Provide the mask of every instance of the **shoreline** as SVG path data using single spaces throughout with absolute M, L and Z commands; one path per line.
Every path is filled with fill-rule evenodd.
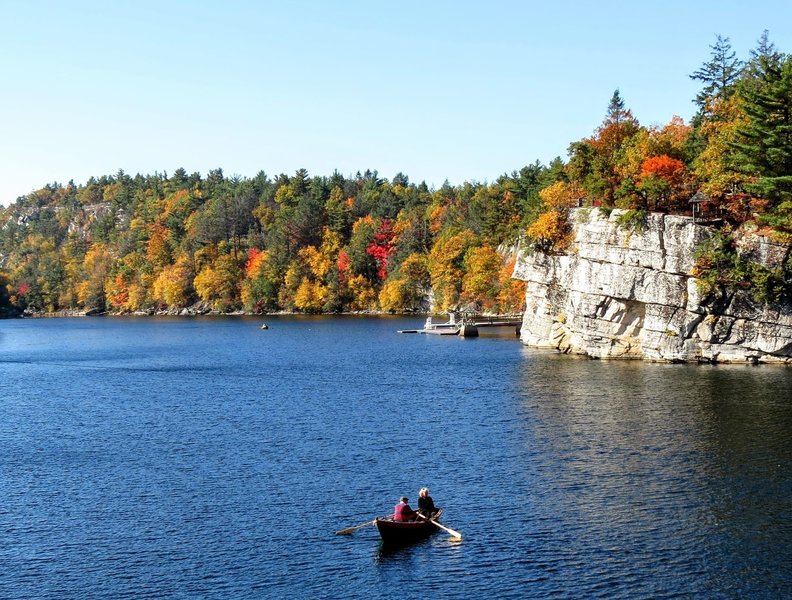
M 50 312 L 44 311 L 26 311 L 11 313 L 0 313 L 0 319 L 33 319 L 91 317 L 195 317 L 204 316 L 227 317 L 255 317 L 278 316 L 340 316 L 344 315 L 373 316 L 424 316 L 443 313 L 419 312 L 411 312 L 397 313 L 371 310 L 328 313 L 307 313 L 292 311 L 275 311 L 258 313 L 242 310 L 227 312 L 222 312 L 206 308 L 199 308 L 189 307 L 178 309 L 146 310 L 127 312 L 99 311 L 95 309 L 83 310 L 79 309 Z
M 0 319 L 35 319 L 58 318 L 91 317 L 197 317 L 201 316 L 228 317 L 304 316 L 399 316 L 408 317 L 412 316 L 424 318 L 433 316 L 446 317 L 453 312 L 458 313 L 462 311 L 447 311 L 443 312 L 423 311 L 394 312 L 371 310 L 351 311 L 327 313 L 308 313 L 282 310 L 259 313 L 241 310 L 226 312 L 216 311 L 204 305 L 194 305 L 186 308 L 154 309 L 126 312 L 102 311 L 95 309 L 79 309 L 61 310 L 52 312 L 42 311 L 0 312 Z M 513 316 L 503 314 L 479 313 L 481 317 L 498 318 Z

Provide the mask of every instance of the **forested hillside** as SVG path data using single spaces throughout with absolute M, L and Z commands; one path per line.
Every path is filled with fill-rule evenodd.
M 184 171 L 131 176 L 121 171 L 79 184 L 49 184 L 0 211 L 0 306 L 17 310 L 92 309 L 117 312 L 182 308 L 197 304 L 217 310 L 329 312 L 377 310 L 387 311 L 446 310 L 464 306 L 487 312 L 519 312 L 524 301 L 522 284 L 511 279 L 512 257 L 509 250 L 523 237 L 545 252 L 564 252 L 571 229 L 566 208 L 576 205 L 629 208 L 624 226 L 638 227 L 647 210 L 690 214 L 692 198 L 703 216 L 722 229 L 716 245 L 701 250 L 697 267 L 703 279 L 724 287 L 756 283 L 763 287 L 759 302 L 788 298 L 792 287 L 792 258 L 778 272 L 763 272 L 741 262 L 735 251 L 735 232 L 747 225 L 764 228 L 786 242 L 792 234 L 792 59 L 774 48 L 765 33 L 745 61 L 737 59 L 727 38 L 717 37 L 709 59 L 691 76 L 703 85 L 695 101 L 699 110 L 689 124 L 676 117 L 664 125 L 642 126 L 616 90 L 594 135 L 569 145 L 568 162 L 534 163 L 490 183 L 470 183 L 431 189 L 399 173 L 389 181 L 370 170 L 354 175 L 312 175 L 302 168 L 291 175 L 226 176 L 220 168 L 203 175 Z
M 254 178 L 226 177 L 220 169 L 203 177 L 178 169 L 171 175 L 128 176 L 123 172 L 90 180 L 86 185 L 52 184 L 26 196 L 1 214 L 0 249 L 9 302 L 19 307 L 50 311 L 78 307 L 124 312 L 167 307 L 185 307 L 201 301 L 216 310 L 331 312 L 365 310 L 402 311 L 427 308 L 427 296 L 431 291 L 438 311 L 468 303 L 490 312 L 518 312 L 522 302 L 522 287 L 512 279 L 508 254 L 498 254 L 499 244 L 514 243 L 538 204 L 538 191 L 562 173 L 560 165 L 554 170 L 534 164 L 491 185 L 469 184 L 430 190 L 399 175 L 388 182 L 372 170 L 348 179 L 340 174 L 312 177 L 304 170 L 271 178 L 262 172 Z

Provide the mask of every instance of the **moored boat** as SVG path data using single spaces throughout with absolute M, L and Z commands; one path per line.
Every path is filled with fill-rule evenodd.
M 392 516 L 376 518 L 375 523 L 383 542 L 390 544 L 404 544 L 420 540 L 439 530 L 438 527 L 431 521 L 424 519 L 419 519 L 415 521 L 400 522 L 394 521 Z M 442 508 L 433 518 L 438 519 L 442 513 Z

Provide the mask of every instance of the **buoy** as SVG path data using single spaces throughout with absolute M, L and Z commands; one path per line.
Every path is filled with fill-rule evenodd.
M 269 329 L 267 324 L 262 324 L 260 328 L 260 329 L 265 330 Z

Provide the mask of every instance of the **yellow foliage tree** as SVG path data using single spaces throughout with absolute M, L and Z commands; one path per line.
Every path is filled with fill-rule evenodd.
M 538 218 L 527 228 L 526 233 L 536 243 L 537 247 L 543 251 L 550 252 L 563 252 L 571 243 L 573 233 L 566 212 L 554 211 L 549 211 L 540 214 Z
M 406 280 L 402 278 L 388 280 L 383 286 L 378 297 L 380 307 L 383 311 L 394 312 L 405 311 L 408 307 L 408 285 Z
M 422 303 L 424 295 L 430 285 L 430 277 L 426 263 L 426 256 L 414 253 L 408 256 L 400 265 L 397 273 L 385 283 L 379 294 L 379 303 L 382 310 L 393 312 L 398 312 L 417 309 Z
M 497 312 L 497 300 L 501 285 L 500 272 L 503 266 L 503 259 L 494 248 L 487 246 L 470 249 L 465 259 L 466 271 L 463 279 L 461 299 L 465 302 L 476 302 L 484 312 Z
M 430 252 L 428 259 L 428 270 L 430 275 L 431 285 L 435 295 L 435 310 L 442 311 L 448 310 L 456 307 L 459 301 L 459 295 L 464 272 L 462 268 L 465 252 L 476 243 L 476 235 L 468 229 L 458 233 L 440 237 L 435 243 Z
M 427 287 L 430 283 L 430 276 L 427 264 L 426 256 L 416 253 L 412 253 L 402 262 L 399 268 L 399 272 L 401 276 L 405 277 L 410 284 L 419 287 Z
M 194 278 L 194 274 L 190 257 L 183 254 L 177 260 L 175 264 L 165 267 L 157 277 L 154 283 L 153 295 L 155 300 L 171 307 L 186 307 L 192 299 L 192 282 Z
M 544 206 L 549 210 L 556 210 L 570 208 L 576 206 L 579 199 L 583 198 L 585 194 L 584 190 L 576 184 L 559 181 L 541 190 L 539 194 Z
M 314 246 L 309 246 L 299 250 L 298 256 L 305 261 L 314 276 L 320 280 L 324 278 L 333 266 L 334 262 L 332 258 L 324 254 Z
M 739 131 L 745 128 L 749 121 L 739 104 L 737 94 L 728 99 L 714 101 L 711 106 L 713 118 L 705 120 L 702 124 L 700 132 L 707 142 L 706 146 L 696 159 L 693 171 L 702 183 L 701 191 L 711 197 L 720 200 L 725 199 L 728 193 L 741 188 L 747 179 L 746 175 L 736 170 L 730 163 L 730 156 L 733 152 L 733 147 L 739 140 Z
M 298 309 L 307 312 L 321 312 L 328 295 L 328 291 L 326 287 L 320 283 L 305 277 L 300 284 L 295 294 L 294 303 Z
M 250 250 L 245 272 L 245 278 L 242 283 L 241 298 L 245 307 L 251 310 L 257 311 L 267 308 L 273 308 L 277 301 L 277 292 L 280 282 L 280 275 L 277 262 L 270 251 Z
M 322 243 L 320 249 L 321 254 L 329 258 L 331 262 L 335 261 L 339 252 L 344 245 L 343 236 L 327 227 L 323 229 Z
M 507 261 L 501 269 L 499 274 L 500 288 L 497 299 L 499 312 L 505 314 L 512 314 L 521 313 L 524 309 L 525 304 L 526 282 L 513 278 L 513 274 L 516 261 L 516 257 L 513 257 Z
M 297 291 L 303 280 L 308 274 L 308 270 L 303 261 L 295 259 L 288 266 L 285 273 L 283 283 L 278 292 L 278 304 L 285 309 L 290 310 L 296 308 L 295 302 L 295 298 Z
M 83 263 L 84 279 L 76 285 L 78 303 L 86 308 L 104 309 L 106 300 L 106 285 L 114 259 L 105 245 L 101 243 L 94 243 L 86 253 Z
M 210 265 L 203 267 L 195 278 L 193 285 L 200 298 L 214 307 L 221 310 L 229 309 L 238 304 L 237 285 L 241 278 L 241 269 L 237 262 L 232 255 L 221 255 Z
M 363 275 L 357 275 L 350 278 L 348 282 L 348 287 L 353 296 L 352 307 L 353 310 L 370 310 L 376 308 L 377 296 L 376 292 L 370 282 Z
M 128 298 L 125 306 L 127 309 L 132 311 L 139 310 L 144 307 L 147 299 L 147 290 L 141 283 L 133 283 L 129 285 L 127 290 L 128 294 Z
M 427 218 L 429 222 L 429 228 L 432 233 L 435 234 L 439 233 L 443 226 L 443 224 L 447 214 L 447 207 L 444 205 L 431 205 L 427 210 Z
M 170 236 L 169 230 L 164 226 L 160 224 L 154 224 L 151 228 L 150 235 L 147 246 L 146 256 L 150 263 L 158 269 L 162 269 L 171 263 Z

